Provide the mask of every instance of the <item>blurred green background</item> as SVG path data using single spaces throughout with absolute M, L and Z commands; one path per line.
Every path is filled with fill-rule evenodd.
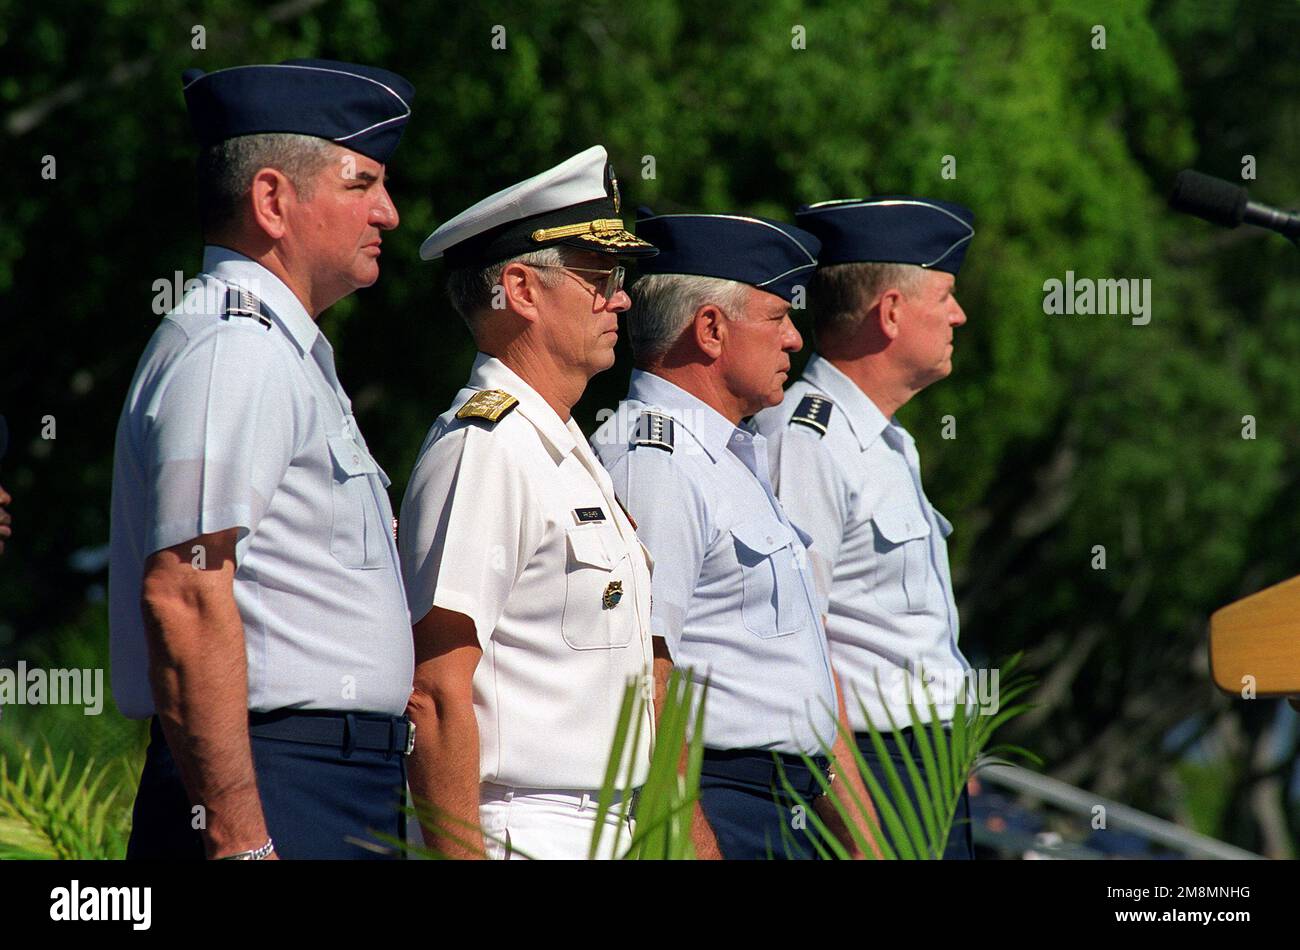
M 958 526 L 951 540 L 964 649 L 977 667 L 1023 648 L 1041 705 L 1002 736 L 1042 754 L 1052 775 L 1273 856 L 1292 856 L 1300 823 L 1296 766 L 1297 718 L 1285 703 L 1220 696 L 1207 679 L 1206 620 L 1215 607 L 1300 572 L 1300 281 L 1296 248 L 1261 231 L 1224 231 L 1164 209 L 1171 176 L 1188 165 L 1234 180 L 1253 167 L 1252 198 L 1288 207 L 1300 201 L 1300 6 L 1294 0 L 1199 2 L 776 2 L 384 3 L 361 0 L 203 3 L 48 0 L 36 6 L 0 0 L 0 168 L 0 409 L 11 431 L 0 482 L 14 494 L 15 537 L 0 560 L 0 665 L 107 666 L 105 592 L 113 430 L 138 355 L 155 326 L 153 281 L 197 272 L 201 250 L 191 183 L 194 150 L 181 95 L 180 72 L 310 55 L 372 63 L 406 74 L 416 85 L 415 114 L 389 171 L 403 225 L 386 240 L 380 283 L 335 306 L 321 318 L 368 441 L 400 496 L 424 433 L 466 378 L 474 347 L 442 296 L 443 266 L 418 262 L 419 241 L 467 204 L 598 142 L 609 148 L 628 206 L 747 212 L 787 217 L 796 203 L 901 191 L 959 201 L 975 209 L 978 229 L 957 287 L 970 321 L 957 335 L 954 376 L 917 397 L 900 415 L 920 443 L 928 495 Z M 142 731 L 109 707 L 96 718 L 62 707 L 6 707 L 0 720 L 0 754 L 41 741 L 102 760 L 139 750 Z M 1150 278 L 1153 317 L 1045 315 L 1042 284 L 1068 271 L 1089 278 Z M 595 379 L 575 414 L 585 429 L 623 394 L 630 367 L 625 349 L 615 369 Z M 1105 546 L 1106 569 L 1094 569 L 1094 546 Z M 55 178 L 41 177 L 45 156 L 55 157 Z M 1255 419 L 1255 438 L 1243 438 L 1243 416 Z M 494 27 L 504 27 L 505 49 L 493 49 Z M 940 435 L 950 414 L 957 438 Z

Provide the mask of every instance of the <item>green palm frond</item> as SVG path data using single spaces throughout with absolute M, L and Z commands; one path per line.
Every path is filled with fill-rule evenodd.
M 607 817 L 618 790 L 632 788 L 632 773 L 635 767 L 635 753 L 641 746 L 644 702 L 634 683 L 629 683 L 625 689 L 605 774 L 598 800 L 595 828 L 589 848 L 588 858 L 593 859 L 598 855 Z M 621 798 L 620 824 L 625 824 L 632 802 L 630 791 Z M 628 732 L 635 722 L 635 732 L 631 744 L 627 743 Z M 619 778 L 620 766 L 625 773 L 621 783 Z
M 640 860 L 687 859 L 695 857 L 690 831 L 698 795 L 703 752 L 701 728 L 706 688 L 693 684 L 691 675 L 674 671 L 669 678 L 655 736 L 647 779 L 635 797 L 635 832 L 621 857 Z M 652 701 L 635 682 L 627 684 L 597 803 L 596 821 L 589 849 L 590 857 L 609 851 L 601 848 L 609 828 L 606 819 L 614 811 L 623 826 L 632 811 L 636 752 L 643 747 L 643 729 Z M 457 844 L 479 846 L 474 837 L 481 833 L 478 826 L 443 811 L 431 802 L 418 800 L 406 808 L 407 815 L 417 817 L 425 825 L 437 827 Z M 417 858 L 444 859 L 448 855 L 415 842 L 402 842 L 390 835 L 377 835 L 387 844 Z M 683 748 L 687 750 L 685 774 L 678 773 Z M 526 857 L 517 847 L 513 853 Z
M 916 756 L 900 743 L 901 770 L 892 761 L 883 730 L 872 721 L 861 698 L 857 697 L 884 780 L 869 768 L 851 733 L 843 735 L 876 812 L 845 782 L 839 787 L 851 791 L 847 804 L 831 794 L 828 781 L 808 756 L 803 757 L 859 852 L 872 857 L 874 845 L 883 859 L 941 859 L 962 789 L 978 766 L 1010 754 L 1037 764 L 1036 755 L 1016 746 L 988 744 L 999 727 L 1031 707 L 1016 701 L 1034 686 L 1032 678 L 1018 671 L 1020 653 L 1001 664 L 997 710 L 990 712 L 968 704 L 964 695 L 956 700 L 950 728 L 945 728 L 927 688 L 923 710 L 908 699 L 909 723 L 918 743 Z M 707 684 L 697 686 L 689 672 L 672 672 L 659 716 L 647 779 L 636 797 L 634 835 L 622 858 L 640 860 L 694 859 L 691 831 L 703 759 L 702 730 Z M 631 812 L 635 750 L 640 748 L 649 699 L 635 683 L 627 685 L 600 792 L 589 856 L 601 854 L 609 813 L 615 812 L 621 825 Z M 818 857 L 844 859 L 851 853 L 813 806 L 794 789 L 777 757 L 777 777 L 786 797 L 798 810 L 811 834 L 797 844 L 793 829 L 783 823 L 781 847 L 788 855 L 801 845 L 811 848 Z M 478 833 L 475 825 L 438 812 L 430 803 L 419 803 L 410 810 L 428 823 L 456 829 L 459 834 Z M 412 843 L 404 847 L 417 856 L 436 858 L 444 856 Z M 888 731 L 898 733 L 899 725 L 887 711 Z M 915 790 L 915 805 L 906 791 L 908 782 Z M 680 768 L 683 749 L 687 753 L 685 770 Z M 822 755 L 830 756 L 831 748 L 824 745 Z
M 639 860 L 670 860 L 695 858 L 690 829 L 698 796 L 703 755 L 702 728 L 707 686 L 695 687 L 691 673 L 672 672 L 666 687 L 647 779 L 639 792 L 634 837 L 624 857 Z M 648 699 L 638 692 L 631 712 L 639 722 Z M 683 748 L 687 754 L 684 774 L 678 774 Z M 622 757 L 623 749 L 616 742 L 610 758 Z M 598 822 L 596 838 L 602 833 Z M 630 788 L 630 779 L 623 789 Z
M 873 722 L 860 696 L 856 697 L 884 782 L 869 768 L 852 734 L 843 734 L 876 811 L 875 817 L 856 793 L 851 794 L 852 813 L 836 796 L 826 795 L 860 851 L 871 857 L 869 834 L 884 859 L 941 859 L 950 833 L 961 792 L 975 769 L 997 756 L 1015 755 L 1037 764 L 1042 760 L 1023 748 L 1004 745 L 986 748 L 997 729 L 1031 707 L 1015 701 L 1033 687 L 1033 678 L 1017 670 L 1023 654 L 1017 653 L 1001 665 L 997 708 L 992 713 L 968 704 L 964 694 L 956 700 L 950 728 L 945 728 L 926 686 L 924 720 L 914 701 L 908 700 L 909 724 L 918 746 L 915 757 L 904 742 L 894 744 L 902 763 L 901 773 L 894 763 L 882 729 Z M 847 849 L 788 782 L 778 760 L 778 769 L 785 794 L 803 808 L 813 832 L 814 845 L 820 856 L 848 857 Z M 807 755 L 804 761 L 820 782 L 824 795 L 830 786 Z M 889 731 L 897 736 L 901 728 L 886 708 Z M 823 745 L 822 755 L 831 756 L 830 745 Z M 915 793 L 915 804 L 907 793 L 908 783 Z
M 74 752 L 69 752 L 60 767 L 47 743 L 39 759 L 28 747 L 13 757 L 0 757 L 0 858 L 89 859 L 119 859 L 124 857 L 130 825 L 131 793 L 138 764 L 126 757 L 96 768 L 93 758 L 77 770 Z
M 412 801 L 402 808 L 404 819 L 415 818 L 421 826 L 436 827 L 441 836 L 448 838 L 457 846 L 471 851 L 482 847 L 485 839 L 506 848 L 508 843 L 504 840 L 483 832 L 478 824 L 464 819 L 438 807 L 435 803 L 412 795 Z M 428 846 L 419 841 L 405 840 L 387 833 L 372 831 L 372 836 L 406 857 L 428 860 L 446 860 L 450 857 L 443 850 Z M 512 853 L 527 859 L 532 857 L 511 844 Z

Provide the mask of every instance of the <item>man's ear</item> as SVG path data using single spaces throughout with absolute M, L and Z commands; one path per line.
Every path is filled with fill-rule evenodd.
M 705 304 L 696 311 L 693 322 L 694 337 L 697 347 L 712 360 L 720 357 L 728 331 L 726 316 L 722 310 L 713 304 Z
M 540 317 L 540 295 L 543 288 L 534 268 L 515 262 L 505 266 L 501 277 L 500 285 L 507 308 L 530 322 L 536 322 Z
M 296 191 L 287 176 L 273 168 L 267 167 L 259 170 L 254 177 L 248 198 L 252 219 L 271 240 L 279 240 L 287 231 L 287 217 L 291 207 L 299 200 Z
M 889 289 L 882 294 L 875 308 L 878 325 L 882 334 L 888 339 L 893 340 L 898 336 L 902 317 L 903 296 L 899 290 Z

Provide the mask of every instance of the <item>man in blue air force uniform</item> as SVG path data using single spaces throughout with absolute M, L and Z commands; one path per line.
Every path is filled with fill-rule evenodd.
M 837 824 L 822 792 L 829 781 L 834 795 L 857 774 L 823 755 L 837 740 L 837 693 L 805 549 L 807 538 L 788 519 L 769 482 L 765 439 L 740 427 L 741 419 L 778 401 L 800 336 L 789 318 L 790 299 L 816 266 L 817 239 L 790 225 L 740 215 L 644 214 L 637 233 L 661 249 L 634 287 L 628 328 L 636 363 L 627 398 L 592 438 L 655 561 L 651 629 L 667 648 L 656 653 L 657 676 L 666 676 L 668 661 L 708 680 L 701 801 L 693 832 L 697 853 L 706 858 L 811 857 L 808 820 L 780 784 L 776 758 L 797 792 Z M 806 767 L 801 755 L 809 755 L 820 778 Z
M 412 86 L 386 70 L 321 60 L 300 60 L 184 74 L 184 96 L 200 148 L 199 185 L 205 242 L 201 283 L 160 323 L 138 364 L 118 425 L 113 484 L 109 596 L 113 690 L 117 703 L 129 718 L 151 718 L 151 739 L 137 797 L 128 858 L 368 858 L 393 854 L 373 833 L 401 834 L 400 792 L 412 736 L 404 711 L 411 687 L 413 655 L 385 475 L 370 454 L 336 373 L 332 348 L 316 323 L 323 310 L 378 278 L 381 234 L 399 224 L 383 175 L 411 112 Z
M 930 503 L 923 488 L 914 438 L 894 419 L 894 413 L 920 390 L 951 373 L 954 331 L 967 320 L 954 295 L 955 279 L 974 231 L 971 211 L 948 202 L 905 196 L 885 196 L 862 200 L 832 201 L 800 209 L 796 221 L 822 241 L 818 270 L 809 283 L 808 300 L 814 323 L 817 350 L 780 405 L 759 413 L 753 423 L 770 440 L 773 481 L 790 517 L 813 537 L 810 558 L 824 600 L 832 657 L 843 682 L 849 715 L 866 762 L 888 788 L 867 732 L 867 716 L 878 730 L 889 733 L 889 715 L 903 730 L 885 742 L 911 797 L 916 800 L 897 747 L 903 743 L 919 763 L 917 740 L 909 725 L 909 698 L 928 723 L 927 690 L 945 724 L 966 687 L 969 665 L 957 646 L 958 616 L 953 597 L 946 542 L 953 526 Z M 967 795 L 963 789 L 946 851 L 947 858 L 973 858 Z

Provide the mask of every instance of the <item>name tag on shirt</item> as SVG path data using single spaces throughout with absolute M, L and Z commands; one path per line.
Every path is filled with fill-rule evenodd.
M 592 507 L 590 508 L 579 508 L 573 510 L 578 524 L 605 522 L 606 516 L 602 509 L 598 507 Z

